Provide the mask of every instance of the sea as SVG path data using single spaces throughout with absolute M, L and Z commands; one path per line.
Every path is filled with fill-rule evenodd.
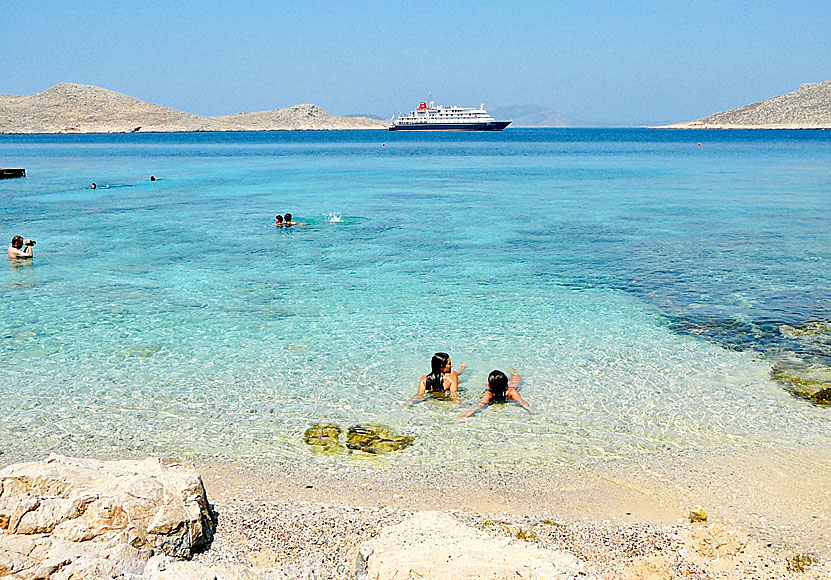
M 50 452 L 97 457 L 172 456 L 191 460 L 465 468 L 475 465 L 542 466 L 639 459 L 656 454 L 800 447 L 831 444 L 831 406 L 809 398 L 831 382 L 831 131 L 681 131 L 646 129 L 511 129 L 498 133 L 412 133 L 377 131 L 0 136 L 0 166 L 26 168 L 26 178 L 0 180 L 0 237 L 22 236 L 36 240 L 35 259 L 0 262 L 0 459 L 46 457 Z M 377 456 L 358 451 L 328 456 L 304 443 L 304 431 L 316 424 L 357 425 L 382 425 L 415 439 L 407 449 Z M 461 378 L 461 403 L 430 399 L 404 409 L 436 351 L 448 351 L 456 368 L 468 364 Z M 513 366 L 522 376 L 521 394 L 536 411 L 533 415 L 514 405 L 494 405 L 463 421 L 457 416 L 481 398 L 489 371 Z M 288 212 L 305 225 L 277 229 L 274 215 Z

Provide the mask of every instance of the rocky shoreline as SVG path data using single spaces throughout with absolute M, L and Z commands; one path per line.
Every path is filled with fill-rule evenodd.
M 819 83 L 804 84 L 796 91 L 731 110 L 717 113 L 701 119 L 658 127 L 673 129 L 831 129 L 831 80 Z
M 126 579 L 319 579 L 464 578 L 575 578 L 621 580 L 828 578 L 831 574 L 831 515 L 829 508 L 831 457 L 826 449 L 758 450 L 751 453 L 653 457 L 634 462 L 601 466 L 530 468 L 496 466 L 459 471 L 334 464 L 324 455 L 314 464 L 248 465 L 147 460 L 107 462 L 53 456 L 48 462 L 7 465 L 0 473 L 0 578 L 91 578 L 106 568 Z
M 363 117 L 338 117 L 329 115 L 318 106 L 307 104 L 269 111 L 214 117 L 200 116 L 150 103 L 106 89 L 88 85 L 61 83 L 42 92 L 30 95 L 0 95 L 0 134 L 76 134 L 109 133 L 264 131 L 293 130 L 387 129 L 389 123 Z

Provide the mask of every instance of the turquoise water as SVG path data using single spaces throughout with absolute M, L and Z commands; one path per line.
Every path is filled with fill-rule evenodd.
M 831 409 L 795 396 L 771 374 L 780 366 L 824 372 L 831 363 L 829 335 L 795 339 L 780 328 L 831 319 L 831 131 L 683 132 L 648 130 L 511 130 L 497 134 L 394 134 L 375 132 L 0 137 L 0 165 L 27 167 L 28 178 L 0 181 L 0 235 L 20 234 L 38 240 L 34 262 L 0 264 L 0 394 L 5 402 L 0 447 L 9 454 L 37 456 L 53 451 L 110 456 L 156 454 L 205 459 L 356 461 L 356 457 L 320 458 L 307 450 L 301 433 L 314 422 L 381 423 L 417 437 L 414 446 L 385 459 L 389 463 L 466 466 L 473 462 L 538 464 L 635 457 L 656 451 L 831 443 Z M 516 407 L 493 407 L 465 421 L 454 421 L 460 409 L 448 402 L 430 401 L 402 410 L 437 349 L 470 366 L 462 381 L 464 408 L 479 400 L 488 371 L 512 365 L 523 374 L 522 395 L 540 412 L 533 416 Z M 273 215 L 286 212 L 324 224 L 276 230 Z

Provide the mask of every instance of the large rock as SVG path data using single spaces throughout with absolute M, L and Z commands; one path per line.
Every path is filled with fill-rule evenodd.
M 496 538 L 472 527 L 462 524 L 449 515 L 438 512 L 420 512 L 395 525 L 383 529 L 378 536 L 361 547 L 357 569 L 359 580 L 388 580 L 406 578 L 429 578 L 433 580 L 466 580 L 484 578 L 495 580 L 562 580 L 578 578 L 589 580 L 580 562 L 569 554 L 543 549 L 529 542 Z
M 47 461 L 12 465 L 0 471 L 0 575 L 27 580 L 45 578 L 80 580 L 84 578 L 134 577 L 143 573 L 147 560 L 156 553 L 176 558 L 187 558 L 211 542 L 215 526 L 202 481 L 195 471 L 176 464 L 166 466 L 153 457 L 143 461 L 102 461 L 51 456 Z

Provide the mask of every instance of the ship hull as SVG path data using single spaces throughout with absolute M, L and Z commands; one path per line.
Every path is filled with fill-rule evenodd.
M 512 121 L 495 121 L 484 123 L 429 123 L 406 125 L 393 125 L 389 127 L 389 131 L 503 131 Z

